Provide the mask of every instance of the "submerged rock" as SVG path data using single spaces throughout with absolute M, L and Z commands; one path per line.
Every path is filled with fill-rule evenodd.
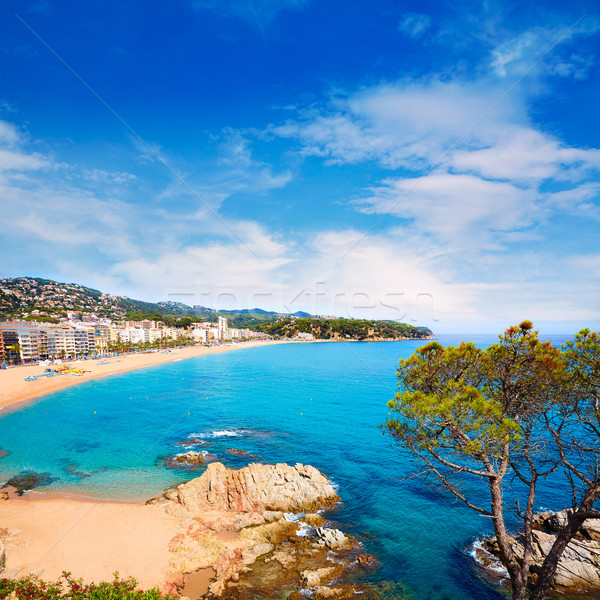
M 226 451 L 230 454 L 247 458 L 255 459 L 259 458 L 258 456 L 245 451 L 240 449 L 231 448 Z
M 172 457 L 167 458 L 166 462 L 167 468 L 185 468 L 196 467 L 210 461 L 218 460 L 216 456 L 207 452 L 188 451 L 188 452 L 178 454 Z
M 10 455 L 11 453 L 10 451 L 2 448 L 0 448 L 0 458 L 3 458 Z
M 27 471 L 12 477 L 5 483 L 3 487 L 10 487 L 14 488 L 17 495 L 21 496 L 26 492 L 36 487 L 46 486 L 57 480 L 48 473 L 38 473 Z

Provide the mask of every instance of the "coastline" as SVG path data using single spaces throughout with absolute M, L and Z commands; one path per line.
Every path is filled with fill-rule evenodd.
M 209 347 L 203 346 L 193 346 L 173 349 L 169 352 L 158 352 L 139 353 L 107 358 L 67 361 L 63 364 L 90 371 L 81 376 L 64 375 L 45 377 L 32 381 L 25 381 L 26 377 L 44 374 L 45 367 L 37 365 L 18 366 L 5 370 L 0 370 L 0 412 L 7 408 L 17 409 L 37 398 L 98 378 L 161 364 L 194 358 L 205 355 L 245 349 L 260 346 L 294 342 L 282 341 L 256 341 L 231 343 L 227 345 Z

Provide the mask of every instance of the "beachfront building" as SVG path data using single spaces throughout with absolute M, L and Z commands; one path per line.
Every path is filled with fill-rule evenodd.
M 209 329 L 205 328 L 194 328 L 192 331 L 192 337 L 199 342 L 205 344 L 209 344 Z
M 228 322 L 226 318 L 222 317 L 218 317 L 218 328 L 221 332 L 221 337 L 226 340 L 227 336 L 228 326 Z
M 37 359 L 40 353 L 41 347 L 41 341 L 46 338 L 41 334 L 40 329 L 27 322 L 6 322 L 0 324 L 0 335 L 2 339 L 3 357 L 11 364 L 19 364 L 23 362 L 30 362 Z
M 76 329 L 69 327 L 57 327 L 47 327 L 48 351 L 49 356 L 54 357 L 73 357 L 78 355 L 76 348 L 82 353 L 86 353 L 88 350 L 86 331 L 83 336 L 80 329 L 76 337 L 75 333 Z
M 142 328 L 131 327 L 127 327 L 119 332 L 119 337 L 121 342 L 134 344 L 143 343 L 146 341 L 144 331 Z
M 133 328 L 154 329 L 158 329 L 165 326 L 165 323 L 161 321 L 147 320 L 140 321 L 126 321 L 120 322 L 124 328 Z
M 229 328 L 227 332 L 227 339 L 232 340 L 241 340 L 242 338 L 242 331 L 241 329 L 233 328 Z

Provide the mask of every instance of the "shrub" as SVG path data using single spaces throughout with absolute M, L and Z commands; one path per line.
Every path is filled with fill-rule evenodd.
M 0 598 L 14 598 L 20 600 L 52 600 L 56 599 L 67 600 L 172 600 L 176 598 L 168 594 L 163 594 L 156 588 L 145 591 L 137 588 L 138 583 L 134 578 L 121 579 L 118 573 L 114 573 L 114 581 L 86 584 L 80 579 L 74 579 L 69 572 L 63 572 L 62 577 L 56 582 L 46 582 L 33 576 L 24 577 L 19 579 L 0 579 Z

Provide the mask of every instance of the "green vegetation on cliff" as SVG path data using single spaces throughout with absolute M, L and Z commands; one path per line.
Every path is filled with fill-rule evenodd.
M 294 337 L 299 333 L 311 334 L 317 339 L 350 339 L 354 340 L 399 339 L 426 339 L 432 336 L 431 330 L 425 327 L 417 327 L 403 323 L 391 321 L 336 318 L 302 318 L 286 317 L 271 323 L 258 326 L 257 329 L 270 335 L 289 338 Z
M 221 311 L 197 305 L 193 306 L 171 301 L 155 303 L 137 300 L 126 297 L 112 295 L 74 283 L 63 283 L 41 278 L 25 277 L 0 279 L 0 320 L 25 320 L 43 322 L 55 322 L 67 316 L 67 312 L 74 312 L 81 315 L 90 314 L 115 320 L 125 320 L 138 321 L 146 319 L 162 321 L 171 326 L 186 326 L 193 322 L 207 321 L 216 323 L 219 316 L 227 317 L 230 327 L 241 328 L 254 328 L 258 325 L 276 320 L 282 314 L 258 309 Z

